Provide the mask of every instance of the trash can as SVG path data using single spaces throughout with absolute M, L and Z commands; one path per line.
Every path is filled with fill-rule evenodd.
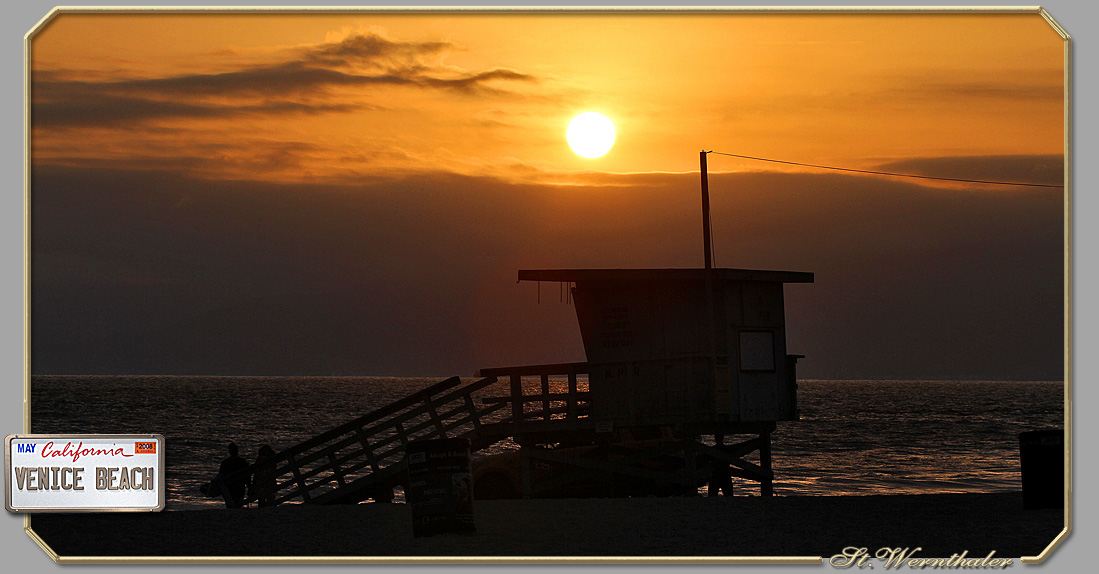
M 1023 432 L 1019 434 L 1020 446 L 1021 474 L 1024 504 L 1025 509 L 1054 508 L 1064 508 L 1064 435 L 1062 429 L 1048 429 Z
M 475 529 L 473 510 L 473 493 L 470 460 L 470 447 L 468 439 L 456 438 L 412 441 L 405 447 L 408 473 L 408 488 L 405 499 L 411 508 L 414 537 L 431 536 L 442 533 L 473 533 Z

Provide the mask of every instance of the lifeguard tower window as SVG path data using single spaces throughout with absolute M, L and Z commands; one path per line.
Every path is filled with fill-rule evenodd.
M 739 331 L 739 346 L 740 370 L 746 372 L 774 372 L 776 368 L 775 363 L 774 331 Z

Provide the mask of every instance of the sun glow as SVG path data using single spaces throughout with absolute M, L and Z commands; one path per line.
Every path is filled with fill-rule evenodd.
M 597 158 L 606 154 L 614 144 L 616 134 L 614 125 L 609 118 L 597 112 L 584 112 L 573 118 L 567 129 L 566 136 L 568 143 L 575 153 L 586 158 Z

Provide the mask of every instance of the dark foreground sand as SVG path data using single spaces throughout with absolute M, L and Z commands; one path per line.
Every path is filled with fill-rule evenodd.
M 131 514 L 42 514 L 32 517 L 31 527 L 62 559 L 83 556 L 328 556 L 373 558 L 382 557 L 571 557 L 646 557 L 833 556 L 848 546 L 865 546 L 873 552 L 882 547 L 922 547 L 921 557 L 946 557 L 968 550 L 968 557 L 984 557 L 993 549 L 998 557 L 1038 556 L 1064 528 L 1062 510 L 1023 510 L 1021 493 L 842 497 L 744 497 L 479 501 L 475 507 L 477 534 L 413 538 L 409 508 L 402 504 L 369 504 L 329 507 L 301 506 Z

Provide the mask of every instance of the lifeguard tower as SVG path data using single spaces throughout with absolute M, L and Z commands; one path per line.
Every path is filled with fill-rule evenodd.
M 510 377 L 512 395 L 495 399 L 512 405 L 513 439 L 522 446 L 524 463 L 558 464 L 681 484 L 688 489 L 706 474 L 712 487 L 727 488 L 731 475 L 761 483 L 761 495 L 773 494 L 769 437 L 778 422 L 798 419 L 796 363 L 801 356 L 787 353 L 784 301 L 784 284 L 813 282 L 812 272 L 712 269 L 574 269 L 518 271 L 519 281 L 558 282 L 567 285 L 576 313 L 587 359 L 584 363 L 481 369 L 480 376 Z M 581 457 L 560 454 L 599 441 L 610 442 L 632 441 L 646 448 L 627 453 L 623 464 L 607 459 L 594 464 L 586 450 Z M 568 376 L 569 393 L 550 393 L 548 379 L 554 376 Z M 652 467 L 636 473 L 638 461 L 652 462 L 661 456 L 666 477 L 654 476 Z M 542 391 L 532 396 L 521 378 L 540 376 Z M 576 374 L 587 374 L 588 391 L 577 392 Z M 523 480 L 523 489 L 529 496 L 539 490 L 530 478 Z M 737 435 L 752 435 L 747 441 L 725 445 L 725 438 Z M 678 464 L 666 465 L 672 444 L 680 457 Z M 743 458 L 758 450 L 757 464 Z M 537 414 L 529 412 L 531 404 L 537 404 Z M 622 469 L 621 464 L 635 465 L 634 469 Z M 703 460 L 710 468 L 697 466 Z
M 591 415 L 596 422 L 621 427 L 669 425 L 687 432 L 697 429 L 709 434 L 747 422 L 794 420 L 798 417 L 796 394 L 796 355 L 787 355 L 783 287 L 787 283 L 812 283 L 812 273 L 726 269 L 520 270 L 520 281 L 556 281 L 569 283 L 586 352 L 591 394 Z

